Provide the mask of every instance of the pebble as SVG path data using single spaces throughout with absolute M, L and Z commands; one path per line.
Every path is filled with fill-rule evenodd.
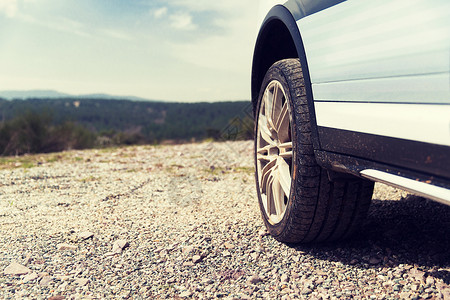
M 80 232 L 78 235 L 79 238 L 83 240 L 86 240 L 93 237 L 94 235 L 95 234 L 89 231 L 83 231 L 85 232 Z
M 89 280 L 90 279 L 84 278 L 77 278 L 74 280 L 74 284 L 76 284 L 80 286 L 84 286 L 88 284 Z
M 52 277 L 50 276 L 43 276 L 39 282 L 40 285 L 43 286 L 48 286 L 52 281 Z
M 25 283 L 26 283 L 34 280 L 38 278 L 39 277 L 37 273 L 33 272 L 31 273 L 30 273 L 24 276 L 22 280 L 24 284 Z
M 124 249 L 129 246 L 129 244 L 126 240 L 122 239 L 119 239 L 114 242 L 112 250 L 113 253 L 121 253 L 123 250 Z
M 3 273 L 6 275 L 23 275 L 32 272 L 32 270 L 22 265 L 15 262 L 13 262 L 10 264 L 4 269 Z
M 57 249 L 60 251 L 67 251 L 65 250 L 72 251 L 77 250 L 78 247 L 75 245 L 73 245 L 65 243 L 62 243 L 57 245 Z
M 224 246 L 226 249 L 232 249 L 236 247 L 232 244 L 227 242 L 226 242 L 225 241 Z
M 192 261 L 194 264 L 199 263 L 202 259 L 203 258 L 199 255 L 195 255 L 192 257 Z
M 247 283 L 251 284 L 255 284 L 259 283 L 263 281 L 262 278 L 261 278 L 257 275 L 253 275 L 251 276 L 247 279 Z
M 179 296 L 179 297 L 186 298 L 192 296 L 193 293 L 189 291 L 186 291 L 182 292 Z

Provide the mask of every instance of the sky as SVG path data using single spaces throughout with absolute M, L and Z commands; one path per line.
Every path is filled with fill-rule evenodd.
M 250 100 L 250 79 L 252 55 L 258 28 L 258 0 L 228 0 L 222 1 L 200 0 L 0 0 L 0 90 L 54 90 L 75 95 L 97 93 L 126 96 L 134 96 L 156 100 L 191 102 L 202 101 Z

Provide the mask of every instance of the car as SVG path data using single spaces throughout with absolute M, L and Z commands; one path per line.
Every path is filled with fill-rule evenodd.
M 308 243 L 329 242 L 347 238 L 360 229 L 371 202 L 375 182 L 382 182 L 450 206 L 450 2 L 446 0 L 384 0 L 374 1 L 352 0 L 290 0 L 286 1 L 265 1 L 261 8 L 268 7 L 257 37 L 253 57 L 251 80 L 251 93 L 255 125 L 254 149 L 256 186 L 261 214 L 269 233 L 277 240 L 287 243 Z

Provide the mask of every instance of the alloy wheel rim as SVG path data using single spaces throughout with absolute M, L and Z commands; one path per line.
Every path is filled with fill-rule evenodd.
M 258 120 L 256 147 L 256 153 L 257 175 L 262 204 L 269 223 L 276 224 L 282 220 L 285 214 L 290 194 L 292 177 L 293 147 L 291 131 L 291 123 L 290 110 L 286 95 L 280 82 L 274 80 L 269 83 L 264 92 L 259 111 Z

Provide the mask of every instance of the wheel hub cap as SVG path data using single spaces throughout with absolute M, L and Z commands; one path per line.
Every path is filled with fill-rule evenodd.
M 292 155 L 291 123 L 289 111 L 289 105 L 282 85 L 277 81 L 271 81 L 267 87 L 263 96 L 258 117 L 258 121 L 256 147 L 256 153 L 257 175 L 261 198 L 268 221 L 273 224 L 279 223 L 282 219 L 285 213 L 291 189 Z

